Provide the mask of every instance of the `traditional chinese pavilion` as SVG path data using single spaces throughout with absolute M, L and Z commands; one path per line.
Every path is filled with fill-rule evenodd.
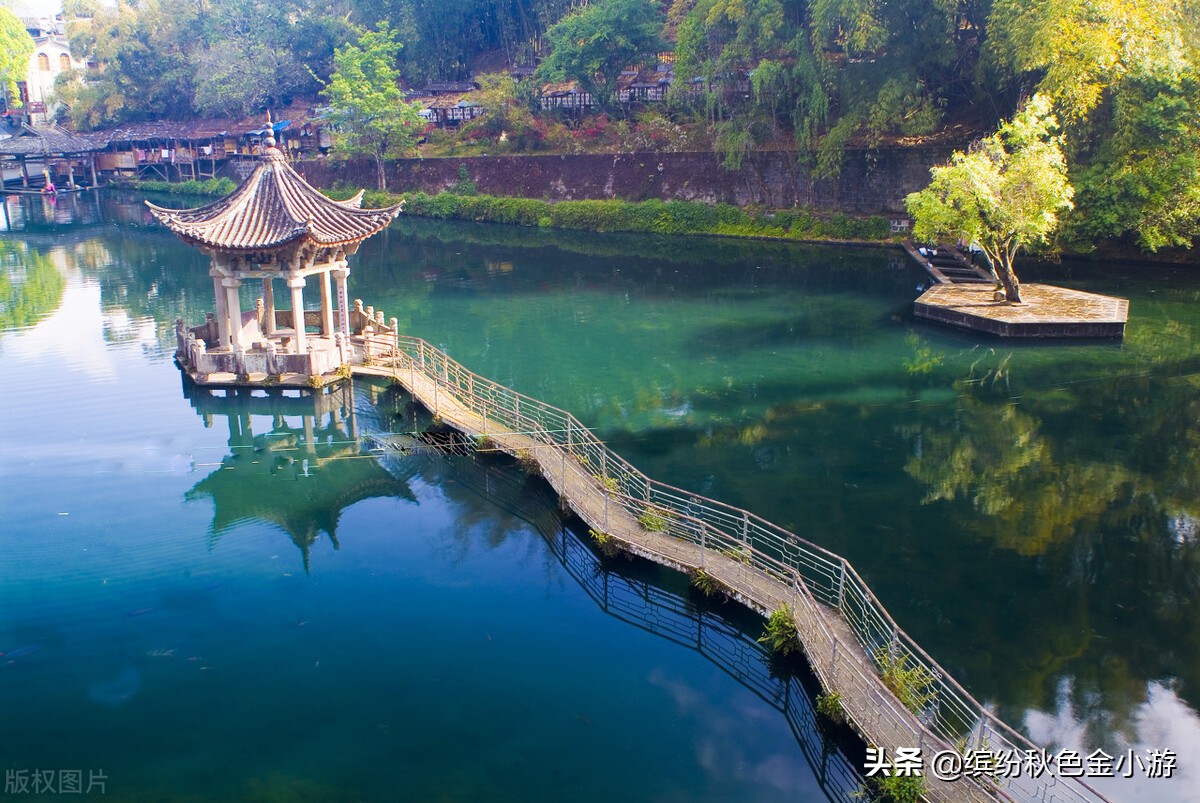
M 348 259 L 364 240 L 385 228 L 400 211 L 401 205 L 372 210 L 361 208 L 362 191 L 346 202 L 332 201 L 310 185 L 290 166 L 270 136 L 257 167 L 235 191 L 223 199 L 198 208 L 174 210 L 147 203 L 155 217 L 185 241 L 210 256 L 216 308 L 205 323 L 187 330 L 177 321 L 177 361 L 200 384 L 244 385 L 287 384 L 316 386 L 339 378 L 339 369 L 354 358 L 354 340 L 369 326 L 373 335 L 388 331 L 381 314 L 364 315 L 359 304 L 353 316 L 347 302 Z M 253 309 L 242 310 L 239 290 L 246 281 L 261 281 L 262 294 Z M 275 281 L 284 282 L 290 295 L 290 310 L 276 309 Z M 320 310 L 305 311 L 305 289 L 316 283 L 320 297 Z

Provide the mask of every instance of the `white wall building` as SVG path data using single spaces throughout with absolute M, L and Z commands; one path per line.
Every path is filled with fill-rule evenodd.
M 34 36 L 34 51 L 30 58 L 25 84 L 26 97 L 31 123 L 38 124 L 53 122 L 55 114 L 55 81 L 58 75 L 70 69 L 86 69 L 86 63 L 72 56 L 67 38 L 64 34 L 40 25 L 33 25 L 34 21 L 26 20 Z

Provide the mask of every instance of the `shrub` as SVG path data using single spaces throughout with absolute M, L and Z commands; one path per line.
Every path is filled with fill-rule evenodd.
M 781 605 L 768 619 L 764 633 L 757 641 L 768 645 L 776 653 L 780 655 L 787 655 L 795 651 L 799 646 L 798 634 L 791 609 Z
M 691 584 L 706 596 L 711 597 L 717 594 L 723 594 L 726 588 L 715 578 L 702 569 L 696 569 L 691 574 Z
M 924 797 L 926 790 L 925 776 L 920 775 L 890 775 L 886 776 L 874 776 L 869 779 L 870 788 L 869 792 L 871 799 L 880 803 L 919 803 Z
M 848 719 L 842 702 L 842 698 L 839 692 L 834 691 L 827 694 L 818 695 L 816 699 L 816 712 L 834 724 L 844 724 Z
M 663 509 L 654 507 L 649 507 L 638 516 L 639 525 L 645 530 L 649 532 L 662 532 L 666 530 L 667 520 L 669 516 L 669 512 Z
M 606 557 L 614 557 L 622 552 L 622 549 L 619 541 L 609 534 L 593 529 L 589 529 L 589 534 L 596 544 L 601 553 Z
M 729 204 L 711 205 L 699 202 L 650 200 L 639 202 L 619 200 L 591 200 L 551 202 L 540 199 L 479 195 L 464 190 L 464 179 L 452 191 L 431 195 L 417 191 L 406 196 L 405 212 L 410 215 L 444 219 L 465 220 L 544 228 L 551 227 L 606 232 L 643 232 L 663 234 L 711 234 L 731 236 L 806 239 L 826 238 L 884 240 L 890 236 L 890 223 L 881 217 L 858 219 L 838 214 L 825 221 L 801 209 L 776 212 L 743 209 Z M 369 194 L 363 204 L 370 206 L 385 206 L 395 202 L 391 195 L 377 200 Z
M 881 678 L 885 686 L 913 713 L 920 714 L 936 697 L 935 678 L 923 665 L 911 663 L 909 654 L 896 654 L 886 645 L 875 650 L 874 658 L 880 669 Z

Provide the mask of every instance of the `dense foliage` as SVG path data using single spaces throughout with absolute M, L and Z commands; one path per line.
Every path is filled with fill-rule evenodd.
M 880 216 L 861 219 L 839 214 L 826 218 L 800 210 L 773 212 L 750 210 L 725 204 L 711 205 L 699 202 L 654 200 L 639 202 L 612 200 L 565 201 L 553 203 L 535 199 L 444 193 L 432 196 L 420 192 L 406 195 L 405 214 L 442 219 L 467 220 L 525 226 L 576 229 L 603 232 L 643 232 L 663 234 L 705 234 L 809 240 L 883 240 L 890 235 L 890 223 Z
M 23 79 L 29 59 L 34 49 L 34 42 L 17 16 L 7 8 L 0 6 L 0 94 L 13 106 L 21 106 L 16 83 Z
M 417 104 L 405 102 L 399 88 L 395 63 L 401 46 L 386 22 L 380 22 L 375 30 L 362 33 L 358 45 L 348 44 L 335 51 L 335 70 L 323 93 L 330 105 L 328 120 L 339 130 L 336 149 L 347 155 L 369 155 L 377 166 L 377 189 L 386 189 L 384 158 L 405 155 L 425 126 Z
M 978 244 L 1010 302 L 1021 302 L 1019 284 L 1012 264 L 1020 250 L 1049 242 L 1058 227 L 1060 213 L 1072 208 L 1073 189 L 1067 177 L 1067 167 L 1048 97 L 1039 93 L 1013 119 L 1002 124 L 995 135 L 983 139 L 967 152 L 954 152 L 950 164 L 932 169 L 933 181 L 925 190 L 909 195 L 905 202 L 914 220 L 913 235 L 925 242 L 962 242 Z
M 489 85 L 488 117 L 457 134 L 456 142 L 506 144 L 511 150 L 571 150 L 573 138 L 554 126 L 580 126 L 577 118 L 555 119 L 537 109 L 540 81 L 573 79 L 618 121 L 637 120 L 616 96 L 616 78 L 625 67 L 653 67 L 660 52 L 672 53 L 675 77 L 666 108 L 669 124 L 690 132 L 679 140 L 716 148 L 733 168 L 758 149 L 790 147 L 822 177 L 839 173 L 846 148 L 941 141 L 962 146 L 1016 113 L 1022 98 L 1044 93 L 1060 123 L 1076 208 L 1064 219 L 1062 232 L 1077 248 L 1110 237 L 1152 248 L 1190 244 L 1200 222 L 1200 0 L 629 0 L 338 0 L 318 7 L 298 0 L 130 0 L 113 7 L 98 0 L 66 0 L 74 50 L 104 67 L 89 80 L 68 76 L 60 89 L 73 123 L 83 128 L 154 116 L 245 115 L 304 96 L 317 104 L 334 71 L 334 51 L 357 46 L 386 22 L 399 44 L 392 65 L 408 87 L 496 72 L 512 65 L 541 63 L 534 82 Z
M 591 95 L 600 109 L 610 109 L 616 105 L 617 83 L 623 69 L 667 47 L 659 33 L 663 24 L 661 12 L 653 0 L 596 0 L 577 12 L 568 15 L 547 31 L 550 51 L 539 67 L 537 77 L 543 80 L 574 80 Z

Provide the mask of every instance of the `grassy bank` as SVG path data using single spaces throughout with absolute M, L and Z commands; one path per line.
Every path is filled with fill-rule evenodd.
M 406 201 L 404 214 L 438 219 L 497 223 L 529 227 L 575 229 L 602 232 L 640 232 L 664 234 L 698 234 L 802 240 L 830 240 L 880 242 L 891 239 L 890 222 L 882 217 L 856 218 L 841 214 L 824 217 L 802 210 L 768 210 L 746 209 L 726 204 L 710 205 L 698 202 L 653 200 L 640 202 L 616 200 L 596 200 L 549 202 L 544 200 L 448 192 L 431 195 L 418 191 L 400 196 L 369 190 L 362 201 L 365 207 L 389 206 L 402 196 Z M 345 188 L 338 187 L 328 193 L 333 197 L 344 198 L 352 193 Z
M 121 181 L 115 180 L 111 182 L 112 186 L 123 189 L 131 189 L 147 192 L 214 197 L 223 197 L 233 192 L 238 187 L 237 183 L 227 178 L 201 180 L 190 180 L 182 182 L 148 181 Z

